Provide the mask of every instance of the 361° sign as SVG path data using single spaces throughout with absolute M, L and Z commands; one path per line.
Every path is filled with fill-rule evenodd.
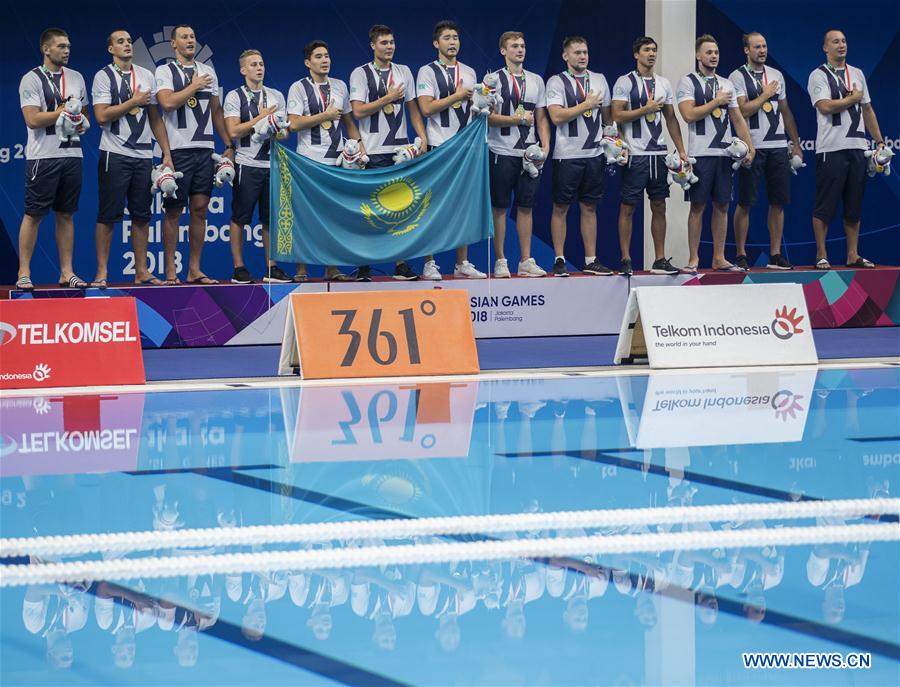
M 299 367 L 302 378 L 372 377 L 477 373 L 479 368 L 466 290 L 419 290 L 292 294 L 281 354 L 280 373 L 286 374 Z

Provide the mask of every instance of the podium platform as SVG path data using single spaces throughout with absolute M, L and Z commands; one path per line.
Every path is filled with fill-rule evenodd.
M 883 267 L 869 270 L 835 269 L 828 271 L 802 270 L 784 271 L 754 270 L 744 273 L 702 271 L 698 276 L 681 275 L 665 276 L 637 273 L 630 278 L 618 276 L 602 277 L 574 274 L 568 278 L 525 278 L 470 280 L 447 278 L 438 282 L 420 281 L 406 282 L 380 277 L 369 283 L 313 281 L 301 284 L 199 285 L 157 286 L 114 285 L 106 289 L 78 290 L 40 287 L 31 293 L 6 289 L 9 298 L 96 298 L 133 296 L 137 302 L 143 349 L 279 344 L 282 339 L 288 294 L 298 292 L 448 288 L 467 289 L 477 339 L 598 335 L 617 334 L 630 288 L 645 286 L 670 286 L 675 287 L 731 284 L 800 283 L 803 287 L 813 329 L 900 326 L 900 267 Z

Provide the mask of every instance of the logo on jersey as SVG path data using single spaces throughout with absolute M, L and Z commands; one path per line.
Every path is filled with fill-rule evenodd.
M 772 323 L 772 333 L 778 338 L 782 340 L 790 339 L 793 335 L 802 333 L 805 331 L 798 326 L 805 317 L 802 315 L 798 315 L 795 307 L 788 312 L 786 304 L 780 311 L 776 309 L 775 314 L 775 318 Z
M 372 227 L 397 236 L 405 234 L 415 229 L 429 208 L 432 195 L 430 188 L 423 194 L 416 182 L 408 177 L 402 177 L 387 182 L 376 188 L 370 197 L 371 204 L 361 203 L 360 210 L 366 220 Z

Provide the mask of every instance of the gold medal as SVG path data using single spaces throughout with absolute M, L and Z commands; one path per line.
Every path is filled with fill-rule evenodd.
M 587 120 L 593 117 L 593 110 L 586 110 L 583 114 L 583 118 L 584 116 Z
M 321 125 L 322 128 L 328 130 L 332 128 L 332 121 L 328 120 L 324 122 Z
M 394 105 L 391 103 L 387 103 L 383 108 L 383 112 L 386 114 L 392 114 L 394 111 Z
M 516 107 L 515 112 L 516 116 L 520 117 L 524 115 L 525 114 L 525 110 L 524 105 L 520 104 Z
M 196 107 L 198 103 L 197 98 L 192 96 L 187 101 L 187 103 L 188 107 L 192 109 Z
M 651 122 L 651 123 L 655 121 L 657 116 L 655 112 L 650 112 L 645 115 L 645 117 L 646 121 Z
M 462 104 L 462 101 L 457 101 L 453 103 L 452 106 L 454 109 L 458 109 L 461 108 Z
M 765 101 L 762 106 L 763 111 L 767 113 L 771 112 L 773 109 L 773 107 L 770 101 Z
M 141 110 L 142 109 L 138 106 L 133 107 L 130 111 L 129 109 L 129 114 L 133 116 L 136 116 L 140 114 Z
M 718 119 L 722 117 L 723 112 L 721 108 L 717 107 L 711 112 L 713 116 Z

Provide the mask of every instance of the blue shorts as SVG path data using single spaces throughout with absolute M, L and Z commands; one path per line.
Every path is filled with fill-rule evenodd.
M 100 151 L 98 170 L 99 201 L 97 223 L 114 224 L 123 220 L 126 201 L 132 221 L 147 222 L 151 219 L 152 194 L 151 187 L 151 179 L 152 159 L 131 157 L 108 151 Z
M 215 165 L 211 157 L 213 150 L 209 148 L 186 148 L 188 149 L 171 150 L 171 156 L 176 172 L 181 172 L 184 176 L 177 180 L 177 198 L 163 198 L 163 205 L 165 209 L 182 208 L 187 207 L 190 196 L 199 195 L 211 196 L 212 192 L 213 178 Z
M 813 216 L 827 223 L 835 216 L 838 202 L 843 200 L 843 219 L 852 223 L 860 220 L 866 181 L 867 160 L 862 149 L 849 149 L 825 153 L 817 153 L 816 158 L 816 196 Z
M 740 167 L 738 171 L 739 177 L 739 205 L 746 207 L 750 207 L 756 204 L 761 180 L 765 176 L 768 201 L 770 206 L 783 206 L 790 203 L 790 172 L 789 153 L 787 147 L 767 149 L 757 148 L 755 157 L 750 167 Z
M 643 193 L 645 189 L 650 200 L 665 199 L 669 197 L 669 189 L 668 172 L 663 155 L 632 155 L 622 174 L 621 203 L 625 205 L 636 205 L 642 201 Z
M 694 174 L 699 178 L 698 182 L 685 192 L 685 199 L 693 203 L 706 203 L 710 201 L 725 204 L 730 203 L 732 194 L 732 159 L 728 156 L 701 156 L 693 166 Z
M 258 205 L 259 221 L 264 225 L 268 225 L 270 217 L 269 186 L 270 172 L 268 168 L 261 168 L 238 164 L 236 168 L 236 173 L 233 186 L 232 205 L 232 221 L 242 226 L 251 223 L 253 215 L 254 207 Z
M 597 203 L 601 200 L 604 190 L 606 171 L 605 156 L 599 155 L 591 158 L 554 159 L 552 163 L 553 178 L 552 183 L 553 193 L 553 203 L 561 205 L 568 205 L 575 201 Z
M 524 171 L 522 164 L 523 157 L 501 155 L 491 152 L 489 156 L 489 168 L 491 203 L 493 207 L 507 209 L 512 205 L 513 193 L 515 198 L 515 205 L 519 208 L 528 209 L 533 208 L 540 180 L 540 176 L 533 178 Z
M 77 212 L 82 184 L 82 157 L 64 157 L 27 160 L 25 166 L 26 176 L 24 213 L 34 217 L 44 217 L 51 211 L 70 214 Z

